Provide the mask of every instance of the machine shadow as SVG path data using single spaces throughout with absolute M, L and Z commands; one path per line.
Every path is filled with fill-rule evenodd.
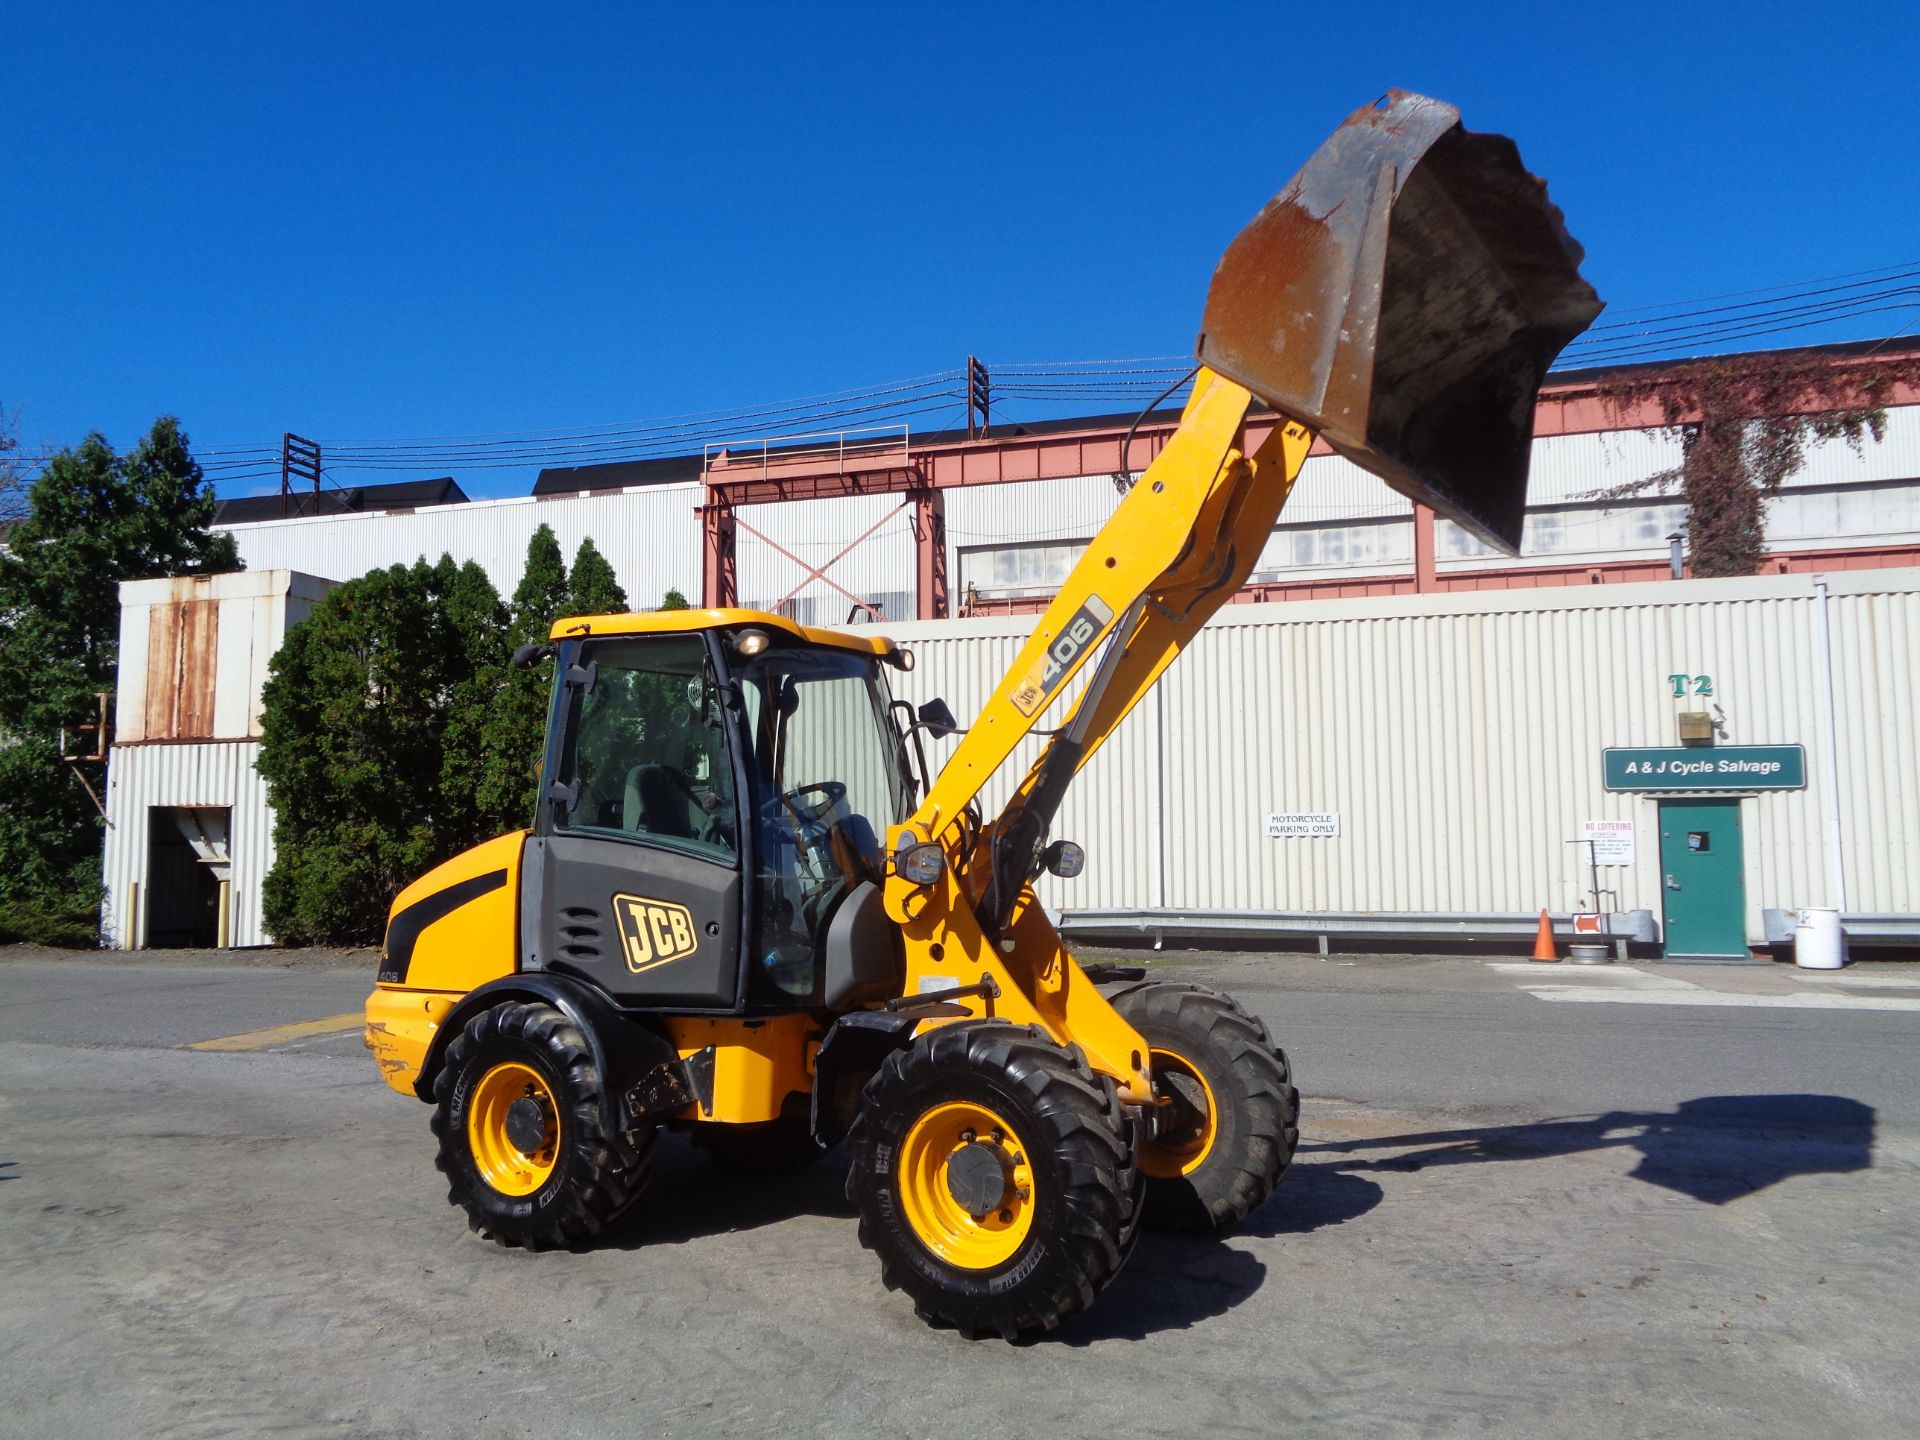
M 1851 1173 L 1871 1168 L 1876 1119 L 1875 1108 L 1847 1097 L 1813 1094 L 1705 1096 L 1683 1102 L 1671 1112 L 1615 1112 L 1517 1125 L 1425 1132 L 1341 1142 L 1302 1144 L 1301 1153 L 1345 1156 L 1372 1150 L 1409 1151 L 1384 1160 L 1332 1160 L 1335 1169 L 1404 1171 L 1434 1166 L 1539 1159 L 1627 1147 L 1641 1153 L 1631 1177 L 1716 1206 L 1746 1197 L 1796 1175 Z
M 1143 1233 L 1132 1258 L 1099 1306 L 1035 1342 L 1079 1346 L 1115 1339 L 1141 1340 L 1160 1332 L 1183 1329 L 1224 1314 L 1253 1294 L 1265 1280 L 1266 1266 L 1258 1257 L 1220 1241 L 1238 1236 L 1269 1238 L 1305 1233 L 1354 1220 L 1381 1204 L 1383 1187 L 1337 1163 L 1296 1162 L 1273 1197 L 1224 1238 Z M 627 1250 L 682 1243 L 713 1235 L 754 1230 L 805 1215 L 853 1220 L 856 1211 L 844 1196 L 847 1160 L 841 1149 L 798 1173 L 767 1176 L 736 1175 L 721 1171 L 678 1135 L 661 1140 L 651 1185 L 633 1210 L 594 1242 L 592 1248 Z
M 1093 1309 L 1064 1323 L 1058 1331 L 1023 1342 L 1078 1347 L 1109 1340 L 1142 1340 L 1163 1332 L 1186 1329 L 1225 1314 L 1257 1291 L 1266 1279 L 1267 1266 L 1254 1255 L 1224 1242 L 1239 1236 L 1269 1238 L 1309 1232 L 1353 1220 L 1375 1208 L 1384 1197 L 1380 1185 L 1333 1164 L 1300 1163 L 1290 1168 L 1273 1197 L 1233 1230 L 1217 1238 L 1144 1233 L 1125 1269 Z
M 805 1169 L 768 1175 L 740 1174 L 721 1169 L 680 1135 L 663 1135 L 657 1145 L 651 1180 L 635 1207 L 593 1242 L 591 1248 L 632 1249 L 686 1242 L 711 1235 L 753 1230 L 805 1215 L 852 1219 L 856 1213 L 845 1197 L 846 1151 L 838 1148 Z

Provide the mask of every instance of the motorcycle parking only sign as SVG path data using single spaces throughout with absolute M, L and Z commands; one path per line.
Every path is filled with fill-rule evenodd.
M 1338 838 L 1341 833 L 1341 818 L 1339 812 L 1269 812 L 1266 817 L 1266 834 L 1268 838 Z

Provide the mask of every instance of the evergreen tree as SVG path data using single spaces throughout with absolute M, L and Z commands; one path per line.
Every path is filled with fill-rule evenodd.
M 26 491 L 24 516 L 6 538 L 10 553 L 0 557 L 0 825 L 0 938 L 36 938 L 72 944 L 96 933 L 100 820 L 81 783 L 57 757 L 58 730 L 94 718 L 97 692 L 114 690 L 117 679 L 120 581 L 160 576 L 239 570 L 232 537 L 209 531 L 215 502 L 176 419 L 164 416 L 126 457 L 118 456 L 99 434 L 51 458 Z M 95 766 L 88 777 L 98 789 L 102 778 Z
M 268 928 L 284 943 L 369 943 L 379 939 L 392 898 L 423 871 L 493 833 L 477 794 L 485 750 L 480 736 L 499 689 L 509 616 L 483 571 L 443 560 L 375 571 L 334 590 L 306 621 L 292 629 L 270 666 L 259 764 L 275 814 L 276 861 L 263 892 Z
M 554 621 L 563 613 L 569 594 L 568 573 L 556 536 L 549 525 L 542 523 L 530 538 L 523 574 L 512 598 L 512 638 L 515 644 L 545 642 Z
M 511 671 L 508 635 L 511 617 L 481 566 L 470 560 L 457 567 L 444 555 L 434 573 L 444 615 L 445 665 L 453 680 L 442 743 L 441 788 L 443 807 L 438 823 L 451 831 L 469 837 L 460 848 L 499 832 L 484 797 L 490 782 L 489 722 L 501 705 Z
M 488 717 L 483 737 L 484 773 L 479 789 L 479 806 L 494 830 L 503 831 L 527 825 L 534 811 L 552 676 L 550 664 L 526 671 L 508 668 Z M 511 620 L 506 645 L 508 653 L 521 645 L 545 643 L 555 620 L 568 608 L 568 573 L 552 528 L 542 523 L 529 541 L 525 570 L 513 596 Z
M 629 607 L 627 596 L 618 582 L 612 567 L 589 537 L 582 541 L 573 563 L 567 613 L 573 615 L 624 613 Z

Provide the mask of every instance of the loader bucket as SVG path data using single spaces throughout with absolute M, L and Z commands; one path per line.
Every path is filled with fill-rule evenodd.
M 1213 276 L 1197 350 L 1201 362 L 1322 435 L 1338 452 L 1510 554 L 1521 539 L 1536 392 L 1554 358 L 1601 310 L 1601 301 L 1577 271 L 1584 251 L 1567 233 L 1542 181 L 1526 172 L 1512 140 L 1463 130 L 1453 106 L 1394 90 L 1349 118 L 1229 246 Z

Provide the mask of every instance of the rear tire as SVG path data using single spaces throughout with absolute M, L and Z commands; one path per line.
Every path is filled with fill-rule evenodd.
M 449 1181 L 449 1202 L 467 1211 L 470 1227 L 502 1244 L 535 1248 L 578 1245 L 596 1236 L 632 1203 L 644 1184 L 654 1136 L 652 1130 L 623 1134 L 609 1132 L 603 1121 L 603 1084 L 591 1052 L 578 1028 L 556 1008 L 508 1000 L 475 1016 L 450 1044 L 435 1084 L 436 1107 L 431 1126 L 440 1143 L 436 1164 Z
M 1298 1139 L 1298 1097 L 1285 1053 L 1275 1046 L 1264 1024 L 1226 995 L 1194 984 L 1147 982 L 1109 996 L 1117 1011 L 1145 1038 L 1151 1050 L 1156 1090 L 1173 1098 L 1174 1133 L 1141 1145 L 1140 1165 L 1147 1173 L 1145 1223 L 1157 1230 L 1204 1234 L 1234 1225 L 1269 1198 L 1292 1159 Z
M 952 1325 L 968 1338 L 1055 1329 L 1063 1318 L 1086 1308 L 1117 1274 L 1130 1251 L 1139 1212 L 1138 1174 L 1133 1162 L 1132 1131 L 1112 1083 L 1094 1074 L 1082 1057 L 1057 1045 L 1039 1028 L 986 1021 L 942 1026 L 889 1057 L 867 1087 L 852 1133 L 848 1197 L 860 1210 L 859 1241 L 880 1258 L 883 1284 L 909 1293 L 922 1320 Z

